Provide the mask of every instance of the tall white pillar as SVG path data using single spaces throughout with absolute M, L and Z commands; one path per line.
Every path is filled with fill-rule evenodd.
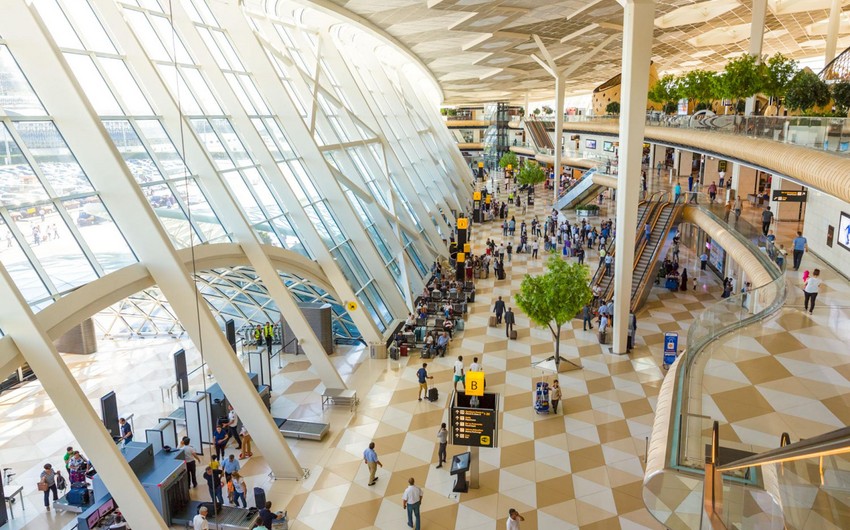
M 554 197 L 553 204 L 557 204 L 559 197 L 559 188 L 561 169 L 563 138 L 563 126 L 565 90 L 564 81 L 563 77 L 559 75 L 555 78 L 556 106 L 554 144 L 554 160 L 555 174 Z
M 0 324 L 6 334 L 10 335 L 76 439 L 89 455 L 96 455 L 99 473 L 127 519 L 135 528 L 167 528 L 163 520 L 97 415 L 91 404 L 44 330 L 39 327 L 30 308 L 4 267 L 0 264 L 0 296 L 4 302 L 0 306 Z
M 835 58 L 836 54 L 837 41 L 840 25 L 840 20 L 842 1 L 840 0 L 832 0 L 828 22 L 828 29 L 826 39 L 824 63 L 825 65 L 830 63 Z
M 628 323 L 631 295 L 637 214 L 640 190 L 640 177 L 647 99 L 647 92 L 653 35 L 652 31 L 645 30 L 653 27 L 654 9 L 654 0 L 627 0 L 624 9 L 623 53 L 622 58 L 622 85 L 620 127 L 620 172 L 619 176 L 616 224 L 616 252 L 614 286 L 614 329 L 612 353 L 623 354 L 627 352 Z
M 762 52 L 763 39 L 766 15 L 767 0 L 753 0 L 752 8 L 751 32 L 748 53 L 753 56 L 760 57 Z M 755 105 L 755 96 L 747 98 L 745 108 L 745 115 L 752 115 Z

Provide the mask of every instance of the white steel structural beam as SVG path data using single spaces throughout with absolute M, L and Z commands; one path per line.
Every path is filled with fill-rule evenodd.
M 653 38 L 653 23 L 655 8 L 654 0 L 627 0 L 624 9 L 624 30 L 623 34 L 621 111 L 619 129 L 621 170 L 619 174 L 616 207 L 616 217 L 614 289 L 614 331 L 612 353 L 625 354 L 627 350 L 628 322 L 630 309 L 637 214 L 640 190 L 641 163 L 645 128 L 645 116 Z
M 301 157 L 314 185 L 328 202 L 330 210 L 337 216 L 366 268 L 383 288 L 379 290 L 389 310 L 396 315 L 404 315 L 405 304 L 397 290 L 385 288 L 392 285 L 392 280 L 347 201 L 341 197 L 339 188 L 322 155 L 303 123 L 238 6 L 212 2 L 209 6 L 218 20 L 227 20 L 227 31 L 242 62 L 252 75 L 272 114 L 280 117 L 285 124 L 287 137 Z M 246 146 L 269 177 L 269 184 L 274 188 L 296 222 L 300 232 L 308 229 L 312 222 L 298 202 L 271 154 L 232 90 L 181 4 L 174 4 L 173 23 L 183 37 L 188 48 L 194 52 L 202 65 L 210 65 L 204 69 L 211 86 L 219 96 L 223 105 L 231 115 L 231 120 Z M 340 302 L 356 301 L 355 293 L 330 253 L 322 255 L 317 252 L 316 258 L 341 295 L 350 298 Z M 383 342 L 383 337 L 361 303 L 351 313 L 352 319 L 367 342 Z
M 89 455 L 95 455 L 98 463 L 98 472 L 130 524 L 137 528 L 157 528 L 165 530 L 167 526 L 93 408 L 91 404 L 44 330 L 39 327 L 29 306 L 4 267 L 0 264 L 0 296 L 4 302 L 0 306 L 0 325 L 13 340 L 76 439 Z
M 828 64 L 836 57 L 836 51 L 838 35 L 840 28 L 840 20 L 842 4 L 842 0 L 832 0 L 829 14 L 825 48 L 824 65 Z
M 162 124 L 171 138 L 180 138 L 182 126 L 184 141 L 174 147 L 181 152 L 185 165 L 199 174 L 199 182 L 226 229 L 240 245 L 284 318 L 298 337 L 299 344 L 319 377 L 327 388 L 347 388 L 300 309 L 295 299 L 283 282 L 278 272 L 262 249 L 259 239 L 227 188 L 187 119 L 182 122 L 178 107 L 160 77 L 131 31 L 114 0 L 93 0 L 116 41 L 130 63 L 153 105 L 162 118 Z
M 763 40 L 765 26 L 767 7 L 767 0 L 752 0 L 752 12 L 751 29 L 748 53 L 756 58 L 759 63 L 762 52 Z M 755 96 L 746 99 L 745 110 L 745 115 L 749 115 L 754 112 L 755 102 Z
M 383 149 L 387 162 L 387 172 L 401 172 L 405 177 L 395 179 L 404 194 L 410 197 L 418 196 L 421 200 L 409 202 L 429 237 L 436 244 L 440 244 L 440 238 L 432 223 L 426 223 L 430 215 L 423 205 L 423 201 L 431 201 L 425 193 L 420 194 L 413 185 L 412 176 L 402 169 L 402 165 L 395 150 L 403 148 L 398 142 L 390 140 L 395 137 L 392 130 L 388 125 L 387 120 L 380 112 L 375 112 L 369 104 L 365 94 L 350 71 L 338 49 L 334 46 L 329 46 L 324 58 L 334 71 L 335 75 L 348 90 L 346 96 L 353 110 L 360 119 L 375 131 L 380 131 L 384 139 Z M 332 38 L 328 31 L 323 31 L 322 38 L 327 41 L 332 42 Z M 424 244 L 421 237 L 417 234 L 415 239 Z M 390 187 L 391 197 L 395 198 L 395 194 Z M 397 212 L 398 207 L 393 200 L 393 206 Z
M 560 182 L 563 139 L 564 106 L 565 92 L 564 76 L 559 74 L 555 79 L 556 105 L 554 140 L 554 168 L 555 174 L 553 190 L 553 207 L 558 203 Z
M 302 472 L 282 436 L 206 304 L 196 304 L 198 294 L 194 280 L 179 258 L 168 237 L 76 79 L 60 52 L 48 35 L 31 6 L 24 0 L 6 0 L 10 7 L 0 19 L 0 32 L 7 40 L 7 45 L 38 96 L 51 114 L 58 129 L 64 133 L 64 138 L 142 264 L 146 266 L 196 346 L 206 343 L 206 348 L 199 347 L 209 368 L 216 376 L 224 392 L 250 428 L 259 448 L 268 456 L 268 463 L 277 478 L 299 478 Z M 106 455 L 101 467 L 114 466 L 120 470 L 120 464 Z M 131 524 L 140 528 L 150 527 L 139 521 Z M 108 487 L 117 489 L 122 485 L 106 483 Z M 94 455 L 97 447 L 85 448 Z

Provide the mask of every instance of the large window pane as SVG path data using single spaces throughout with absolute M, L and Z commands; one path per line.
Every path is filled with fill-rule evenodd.
M 0 84 L 0 110 L 11 116 L 19 115 L 30 116 L 44 116 L 46 113 L 34 92 L 5 45 L 0 45 L 0 76 L 2 80 Z
M 66 53 L 65 57 L 91 104 L 99 115 L 123 115 L 121 108 L 90 57 L 72 53 Z
M 4 124 L 0 123 L 0 200 L 4 206 L 12 206 L 42 202 L 48 200 L 48 195 L 39 181 L 35 173 L 30 166 Z
M 13 236 L 8 226 L 0 218 L 0 233 L 3 237 L 0 241 L 0 259 L 13 280 L 17 288 L 28 302 L 44 299 L 49 296 L 47 289 L 30 262 L 18 242 Z
M 80 233 L 105 273 L 112 272 L 137 261 L 122 235 L 105 207 L 98 197 L 92 196 L 81 200 L 72 200 L 66 201 L 62 204 L 76 224 Z
M 93 188 L 53 122 L 16 122 L 15 125 L 19 135 L 30 151 L 44 177 L 56 193 L 60 196 L 93 192 Z
M 123 60 L 104 58 L 100 58 L 100 62 L 106 73 L 126 107 L 129 114 L 139 116 L 153 115 L 153 113 L 144 96 L 126 66 Z

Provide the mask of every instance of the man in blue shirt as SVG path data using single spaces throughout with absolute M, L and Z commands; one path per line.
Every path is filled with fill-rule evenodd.
M 792 242 L 793 246 L 793 262 L 794 270 L 796 271 L 799 269 L 804 252 L 807 251 L 807 242 L 806 238 L 802 236 L 802 232 L 798 231 L 797 236 Z
M 121 437 L 124 442 L 133 442 L 133 435 L 132 430 L 130 425 L 125 418 L 120 418 L 119 421 Z
M 370 473 L 368 486 L 373 486 L 379 477 L 376 476 L 377 466 L 383 467 L 374 449 L 375 447 L 375 443 L 371 442 L 367 450 L 364 451 L 364 462 L 368 467 Z
M 222 468 L 225 474 L 225 478 L 228 483 L 231 479 L 232 474 L 240 470 L 241 467 L 238 460 L 235 459 L 235 455 L 231 453 L 222 463 Z
M 444 356 L 446 352 L 449 339 L 447 332 L 443 332 L 438 338 L 436 343 L 435 356 L 439 355 L 440 356 Z
M 433 376 L 428 376 L 427 369 L 427 363 L 423 363 L 421 368 L 416 373 L 420 387 L 418 400 L 421 402 L 423 390 L 425 394 L 427 398 L 427 379 L 433 379 Z
M 678 199 L 681 194 L 681 185 L 677 182 L 674 187 L 674 202 L 678 201 Z

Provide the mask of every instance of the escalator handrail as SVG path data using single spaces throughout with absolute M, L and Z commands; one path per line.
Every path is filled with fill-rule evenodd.
M 734 461 L 717 467 L 718 471 L 731 471 L 744 468 L 818 457 L 850 452 L 850 427 L 845 427 L 817 436 L 786 445 L 781 447 Z
M 638 220 L 638 227 L 646 217 L 648 213 L 652 208 L 652 204 L 648 202 L 648 200 L 639 201 L 638 208 L 641 206 L 646 206 Z M 603 266 L 599 266 L 591 279 L 591 286 L 600 284 L 603 276 L 605 276 L 601 273 Z M 612 250 L 615 238 L 611 238 L 607 245 L 606 252 L 607 253 L 611 252 L 612 259 L 615 253 Z M 640 237 L 641 232 L 637 232 L 636 239 Z
M 637 287 L 633 290 L 630 305 L 632 312 L 636 311 L 638 302 L 643 296 L 645 291 L 650 284 L 651 276 L 647 277 L 652 267 L 648 267 L 643 273 Z M 684 209 L 684 203 L 679 200 L 669 205 L 671 209 L 671 214 L 667 221 L 670 225 L 667 230 L 668 234 L 675 219 L 679 217 Z M 658 260 L 658 254 L 661 250 L 662 246 L 662 238 L 658 238 L 652 255 L 648 264 L 656 263 Z

